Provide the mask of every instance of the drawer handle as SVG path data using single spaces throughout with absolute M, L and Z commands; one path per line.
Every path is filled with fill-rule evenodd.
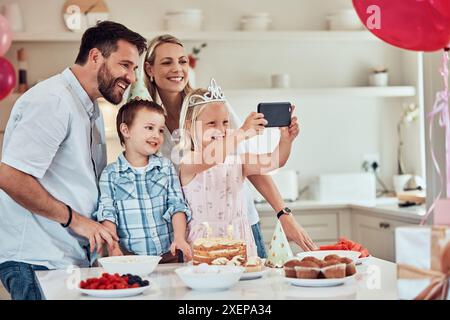
M 390 228 L 390 224 L 385 222 L 380 222 L 379 227 L 383 229 L 386 229 Z

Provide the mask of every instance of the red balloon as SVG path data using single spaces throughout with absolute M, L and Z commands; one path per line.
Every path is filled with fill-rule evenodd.
M 361 20 L 368 30 L 382 40 L 397 47 L 410 50 L 419 51 L 436 51 L 448 47 L 450 43 L 450 0 L 410 0 L 406 1 L 392 0 L 352 0 L 355 8 Z
M 0 57 L 0 100 L 2 100 L 11 93 L 14 88 L 15 88 L 16 82 L 16 75 L 15 70 L 13 66 L 6 58 L 2 57 Z

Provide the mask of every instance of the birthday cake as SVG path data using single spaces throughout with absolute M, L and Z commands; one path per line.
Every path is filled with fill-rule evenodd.
M 244 265 L 247 261 L 246 245 L 244 241 L 225 238 L 199 238 L 194 241 L 193 246 L 193 264 L 197 265 L 202 263 L 206 263 L 212 265 L 225 265 L 229 264 L 240 265 Z

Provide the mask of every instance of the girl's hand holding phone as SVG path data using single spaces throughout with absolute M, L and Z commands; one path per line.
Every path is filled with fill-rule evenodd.
M 240 129 L 241 130 L 242 130 L 246 138 L 247 139 L 262 134 L 268 122 L 264 119 L 264 115 L 262 113 L 252 112 L 251 112 L 244 122 L 244 123 Z

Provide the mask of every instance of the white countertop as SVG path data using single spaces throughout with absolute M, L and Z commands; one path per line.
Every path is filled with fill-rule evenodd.
M 349 209 L 356 209 L 364 211 L 368 213 L 379 214 L 390 216 L 394 218 L 398 218 L 412 220 L 419 222 L 426 213 L 426 209 L 425 205 L 407 207 L 403 208 L 398 207 L 398 198 L 379 198 L 374 201 L 335 202 L 328 202 L 312 200 L 301 200 L 285 204 L 293 210 L 299 212 L 309 210 Z M 269 212 L 273 213 L 272 207 L 267 203 L 257 203 L 256 207 L 259 213 Z
M 173 264 L 159 265 L 153 273 L 144 279 L 150 280 L 150 287 L 141 295 L 126 299 L 155 300 L 242 300 L 315 299 L 356 299 L 370 300 L 385 299 L 389 300 L 398 299 L 396 273 L 396 264 L 372 257 L 357 267 L 357 274 L 355 278 L 340 286 L 323 288 L 294 287 L 285 281 L 283 269 L 270 269 L 262 279 L 241 281 L 229 290 L 216 292 L 205 292 L 191 290 L 183 284 L 173 270 L 184 264 Z M 80 293 L 76 288 L 77 283 L 90 277 L 98 277 L 104 272 L 102 268 L 87 268 L 71 270 L 36 271 L 37 278 L 45 298 L 49 300 L 63 300 L 96 299 Z

